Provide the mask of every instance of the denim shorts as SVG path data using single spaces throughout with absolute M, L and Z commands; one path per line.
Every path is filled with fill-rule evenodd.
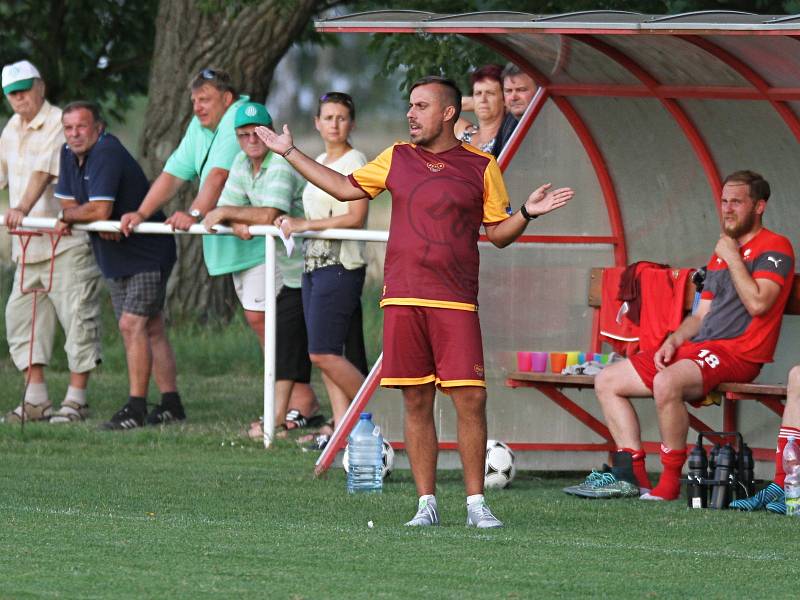
M 309 342 L 308 351 L 313 354 L 328 354 L 343 355 L 345 345 L 353 316 L 360 304 L 360 299 L 366 272 L 365 267 L 349 270 L 340 265 L 333 265 L 313 270 L 303 274 L 302 285 L 303 304 Z

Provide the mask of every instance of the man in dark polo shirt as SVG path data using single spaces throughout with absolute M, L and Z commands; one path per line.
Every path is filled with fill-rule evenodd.
M 185 419 L 185 413 L 177 391 L 175 358 L 166 333 L 162 314 L 169 274 L 176 260 L 175 242 L 172 236 L 134 234 L 125 238 L 116 233 L 92 233 L 90 237 L 94 255 L 111 292 L 113 305 L 125 346 L 131 394 L 126 404 L 100 427 L 111 430 L 127 429 Z M 59 228 L 67 229 L 70 224 L 119 219 L 122 214 L 137 210 L 148 191 L 149 184 L 140 166 L 115 136 L 106 133 L 96 105 L 89 102 L 73 102 L 63 109 L 62 122 L 67 143 L 62 149 L 58 183 L 55 194 L 63 206 L 58 216 Z M 151 369 L 162 395 L 162 402 L 148 414 L 146 401 Z M 154 220 L 164 220 L 161 212 L 152 215 Z
M 499 247 L 507 246 L 523 233 L 530 220 L 563 206 L 574 195 L 570 188 L 551 190 L 548 183 L 533 191 L 517 212 L 512 211 L 499 167 L 494 157 L 456 139 L 453 129 L 461 108 L 461 93 L 452 81 L 439 77 L 425 77 L 412 85 L 407 116 L 411 143 L 395 143 L 374 160 L 346 177 L 307 157 L 296 148 L 286 125 L 281 136 L 261 126 L 256 132 L 271 150 L 284 156 L 296 170 L 310 182 L 343 202 L 374 197 L 386 189 L 392 193 L 392 215 L 386 254 L 383 295 L 384 332 L 382 376 L 381 385 L 400 388 L 404 397 L 406 447 L 419 497 L 417 513 L 407 526 L 428 526 L 440 523 L 435 495 L 438 446 L 433 411 L 436 388 L 448 394 L 454 403 L 458 421 L 458 440 L 467 496 L 467 527 L 492 528 L 504 525 L 490 512 L 483 495 L 486 440 L 486 394 L 481 334 L 477 311 L 479 257 L 477 243 L 482 225 L 490 242 Z

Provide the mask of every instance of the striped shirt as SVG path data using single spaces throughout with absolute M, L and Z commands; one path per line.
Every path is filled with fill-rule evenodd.
M 264 160 L 259 171 L 254 176 L 249 158 L 241 151 L 234 159 L 224 188 L 220 196 L 218 206 L 249 206 L 269 208 L 275 208 L 293 217 L 304 217 L 302 195 L 306 182 L 283 157 L 270 153 Z M 282 274 L 284 285 L 291 288 L 300 288 L 303 268 L 303 255 L 297 248 L 289 258 L 282 244 L 278 244 L 276 250 L 278 267 Z M 264 262 L 264 243 L 261 236 L 240 244 L 240 256 L 236 258 L 242 266 L 239 271 Z
M 23 197 L 33 171 L 43 172 L 57 177 L 59 172 L 59 156 L 64 140 L 61 118 L 62 111 L 45 100 L 39 112 L 29 123 L 23 125 L 21 117 L 15 114 L 11 117 L 0 135 L 0 188 L 9 187 L 9 206 L 13 208 L 19 205 Z M 32 208 L 28 217 L 55 218 L 61 207 L 59 200 L 54 197 L 55 184 L 53 180 Z M 26 253 L 26 263 L 35 263 L 51 259 L 51 246 L 48 236 L 32 237 Z M 74 231 L 72 235 L 61 238 L 56 251 L 57 255 L 77 245 L 88 245 L 87 233 Z M 15 262 L 20 261 L 20 242 L 12 241 L 12 257 Z

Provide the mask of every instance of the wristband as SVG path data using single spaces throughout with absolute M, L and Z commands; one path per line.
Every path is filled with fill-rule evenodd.
M 524 202 L 521 206 L 519 211 L 520 213 L 526 221 L 530 221 L 536 219 L 540 215 L 533 215 L 529 214 L 526 208 Z
M 282 155 L 285 159 L 294 149 L 295 151 L 295 146 L 293 145 L 291 145 Z

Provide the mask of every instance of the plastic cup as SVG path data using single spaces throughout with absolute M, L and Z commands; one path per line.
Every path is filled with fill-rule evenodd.
M 609 359 L 609 354 L 606 353 L 598 355 L 600 356 L 599 361 L 603 364 L 607 364 Z
M 570 366 L 574 365 L 579 364 L 579 358 L 581 353 L 578 351 L 571 351 L 567 353 L 566 366 Z
M 532 371 L 537 372 L 545 372 L 547 368 L 548 352 L 531 352 L 532 357 L 531 361 L 532 365 Z
M 583 352 L 580 352 L 578 358 L 578 364 L 582 364 L 586 362 L 587 358 L 587 354 Z
M 517 351 L 517 365 L 518 371 L 531 371 L 531 352 Z
M 550 360 L 551 372 L 555 373 L 560 374 L 566 365 L 567 358 L 567 354 L 563 352 L 551 352 L 549 356 Z

